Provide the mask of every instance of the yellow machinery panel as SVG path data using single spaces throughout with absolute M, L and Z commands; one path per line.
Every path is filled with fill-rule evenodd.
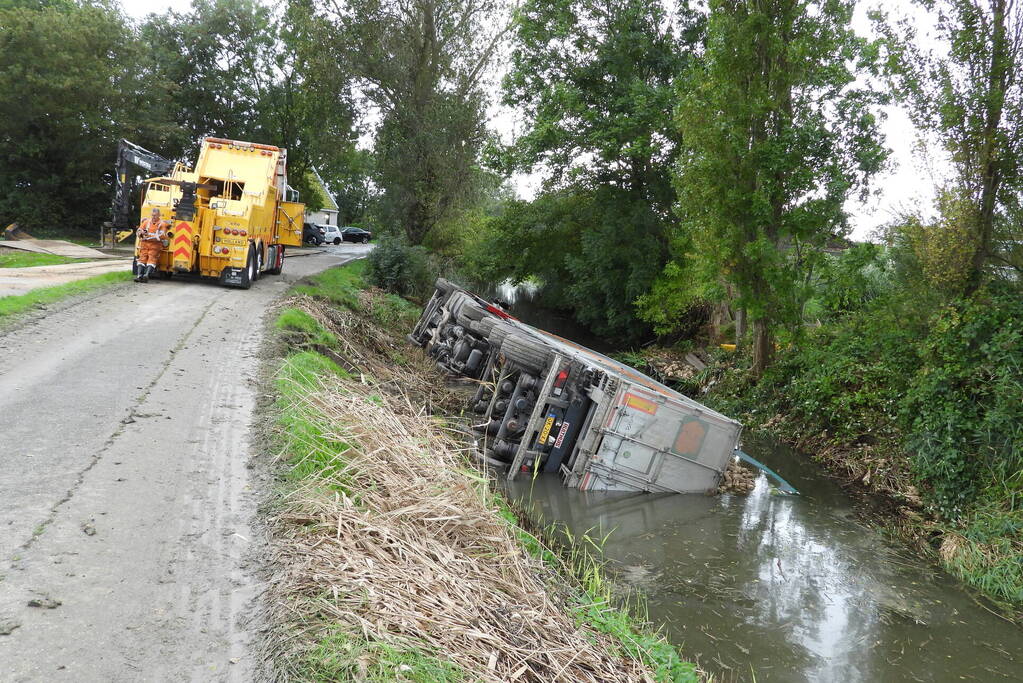
M 305 205 L 300 203 L 290 202 L 281 202 L 278 209 L 277 232 L 277 241 L 281 244 L 289 246 L 301 246 L 303 233 Z

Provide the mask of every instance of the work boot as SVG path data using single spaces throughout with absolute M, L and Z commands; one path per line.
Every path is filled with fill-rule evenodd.
M 143 266 L 141 273 L 138 279 L 139 282 L 145 283 L 149 281 L 149 274 L 151 266 Z
M 138 262 L 134 264 L 134 278 L 133 278 L 135 282 L 142 282 L 142 277 L 145 272 L 146 268 L 145 264 Z
M 156 266 L 154 265 L 148 265 L 146 275 L 145 278 L 147 282 L 153 274 L 156 270 Z

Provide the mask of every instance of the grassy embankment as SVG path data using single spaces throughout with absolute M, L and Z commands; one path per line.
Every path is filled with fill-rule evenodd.
M 75 295 L 85 294 L 110 285 L 131 280 L 131 272 L 119 272 L 107 273 L 72 282 L 33 290 L 25 294 L 4 297 L 0 297 L 0 324 L 15 316 Z
M 581 549 L 558 551 L 545 533 L 529 533 L 472 459 L 457 420 L 448 420 L 464 402 L 460 393 L 448 387 L 429 361 L 403 339 L 420 311 L 403 299 L 364 287 L 361 262 L 321 274 L 285 303 L 275 323 L 280 351 L 288 350 L 276 376 L 275 441 L 284 468 L 278 499 L 271 507 L 272 544 L 276 565 L 271 594 L 273 630 L 268 649 L 280 674 L 300 680 L 459 681 L 482 680 L 699 680 L 697 667 L 682 661 L 675 649 L 617 605 L 595 559 Z
M 0 268 L 18 268 L 53 265 L 82 262 L 89 259 L 70 258 L 53 254 L 38 253 L 6 249 L 0 249 Z

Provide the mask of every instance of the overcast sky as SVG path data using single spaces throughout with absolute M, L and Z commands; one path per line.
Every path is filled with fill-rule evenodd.
M 930 207 L 933 200 L 933 188 L 942 173 L 941 165 L 933 160 L 927 162 L 916 152 L 917 133 L 905 113 L 899 107 L 890 107 L 886 109 L 887 119 L 882 126 L 887 145 L 892 151 L 891 160 L 892 170 L 874 179 L 879 194 L 865 203 L 852 203 L 849 207 L 852 218 L 854 239 L 867 239 L 874 230 L 892 219 L 901 208 Z M 878 6 L 895 16 L 904 15 L 911 16 L 926 38 L 929 28 L 928 18 L 924 11 L 912 6 L 910 0 L 865 0 L 857 10 L 854 24 L 857 32 L 871 36 L 870 22 L 867 18 L 867 11 Z M 158 3 L 147 0 L 120 0 L 129 17 L 142 18 L 151 13 L 162 13 L 168 9 L 183 12 L 189 9 L 191 0 L 164 0 Z M 518 124 L 513 113 L 495 110 L 492 124 L 508 137 Z M 519 192 L 527 198 L 537 190 L 538 178 L 522 176 L 515 179 Z

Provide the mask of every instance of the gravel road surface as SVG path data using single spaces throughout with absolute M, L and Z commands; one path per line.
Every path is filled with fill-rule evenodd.
M 208 282 L 163 281 L 119 286 L 0 335 L 0 607 L 0 681 L 74 681 L 251 680 L 259 675 L 255 646 L 259 628 L 261 537 L 255 509 L 262 496 L 260 470 L 249 447 L 265 312 L 294 280 L 367 253 L 369 246 L 341 246 L 287 259 L 283 276 L 264 276 L 248 291 L 224 288 Z

